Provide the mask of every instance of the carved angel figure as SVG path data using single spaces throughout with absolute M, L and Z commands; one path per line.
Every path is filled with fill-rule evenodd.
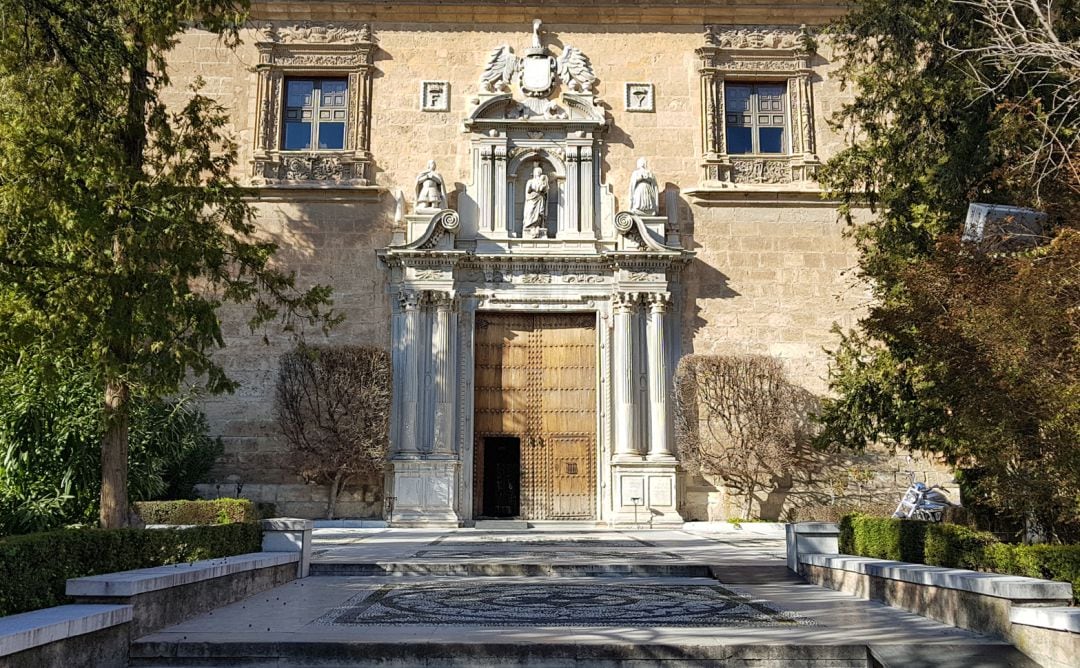
M 435 160 L 428 161 L 427 169 L 418 175 L 416 181 L 416 210 L 440 210 L 446 208 L 447 202 L 445 186 L 443 178 L 436 170 Z
M 645 158 L 639 158 L 636 169 L 631 175 L 629 199 L 630 203 L 630 208 L 632 212 L 648 216 L 655 216 L 659 209 L 658 202 L 659 190 L 655 176 L 649 168 Z
M 558 61 L 558 74 L 563 83 L 572 90 L 576 91 L 591 92 L 596 79 L 590 60 L 580 49 L 567 45 Z
M 481 89 L 485 92 L 498 92 L 508 90 L 511 82 L 520 65 L 520 61 L 510 46 L 505 44 L 494 49 L 490 55 L 480 82 Z

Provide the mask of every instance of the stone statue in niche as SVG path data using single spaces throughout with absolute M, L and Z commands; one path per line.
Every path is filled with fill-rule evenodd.
M 547 215 L 549 184 L 548 178 L 538 164 L 533 171 L 533 177 L 526 183 L 522 238 L 538 239 L 547 237 Z
M 445 186 L 443 178 L 436 170 L 436 161 L 430 160 L 426 169 L 417 176 L 416 183 L 416 198 L 415 207 L 416 211 L 437 211 L 447 208 L 447 199 Z
M 631 212 L 648 216 L 656 216 L 659 210 L 659 189 L 655 176 L 649 168 L 645 158 L 640 158 L 637 163 L 637 169 L 633 172 L 630 180 L 629 199 Z

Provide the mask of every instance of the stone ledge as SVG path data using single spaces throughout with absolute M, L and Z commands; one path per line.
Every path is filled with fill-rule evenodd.
M 300 562 L 300 552 L 262 552 L 196 562 L 113 573 L 67 580 L 66 594 L 70 596 L 97 597 L 127 597 L 194 583 L 248 571 Z
M 301 531 L 312 530 L 314 527 L 314 521 L 309 519 L 287 518 L 274 518 L 260 521 L 261 526 L 264 531 Z
M 133 605 L 76 604 L 53 607 L 0 618 L 0 656 L 5 656 L 69 638 L 94 632 L 131 622 L 133 618 Z
M 1080 633 L 1080 608 L 1068 607 L 1015 606 L 1010 611 L 1010 621 L 1014 624 L 1036 627 L 1058 631 L 1067 631 L 1073 633 Z
M 799 563 L 856 573 L 869 576 L 921 585 L 964 591 L 1015 601 L 1067 601 L 1072 599 L 1072 584 L 1042 580 L 1034 578 L 984 573 L 960 569 L 952 569 L 846 555 L 804 554 L 799 556 Z

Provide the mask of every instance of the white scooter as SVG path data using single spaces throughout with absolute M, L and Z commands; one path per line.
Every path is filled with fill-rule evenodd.
M 894 518 L 926 521 L 940 523 L 943 519 L 945 510 L 953 505 L 946 496 L 948 492 L 939 485 L 928 486 L 924 483 L 915 481 L 915 471 L 908 471 L 910 484 L 893 514 Z

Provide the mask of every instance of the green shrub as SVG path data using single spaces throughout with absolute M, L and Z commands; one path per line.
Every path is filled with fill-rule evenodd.
M 135 510 L 146 524 L 201 525 L 223 524 L 241 522 L 254 522 L 261 518 L 256 505 L 248 499 L 221 498 L 212 500 L 190 500 L 138 502 L 134 504 Z
M 38 532 L 97 520 L 100 491 L 101 410 L 102 392 L 95 377 L 81 361 L 59 361 L 49 369 L 0 361 L 0 535 Z M 223 448 L 220 440 L 209 437 L 207 420 L 196 404 L 194 395 L 187 394 L 168 400 L 137 395 L 132 397 L 129 461 L 129 497 L 134 501 L 167 498 L 193 498 L 193 483 L 204 478 Z
M 897 560 L 951 568 L 957 568 L 1031 577 L 1073 583 L 1075 601 L 1080 603 L 1080 545 L 1015 545 L 1000 542 L 993 534 L 954 524 L 938 524 L 852 514 L 844 517 L 840 523 L 840 552 L 875 558 Z
M 68 603 L 64 591 L 68 579 L 121 571 L 202 560 L 261 551 L 261 530 L 258 524 L 239 524 L 159 530 L 133 529 L 74 529 L 10 537 L 0 541 L 0 616 Z

